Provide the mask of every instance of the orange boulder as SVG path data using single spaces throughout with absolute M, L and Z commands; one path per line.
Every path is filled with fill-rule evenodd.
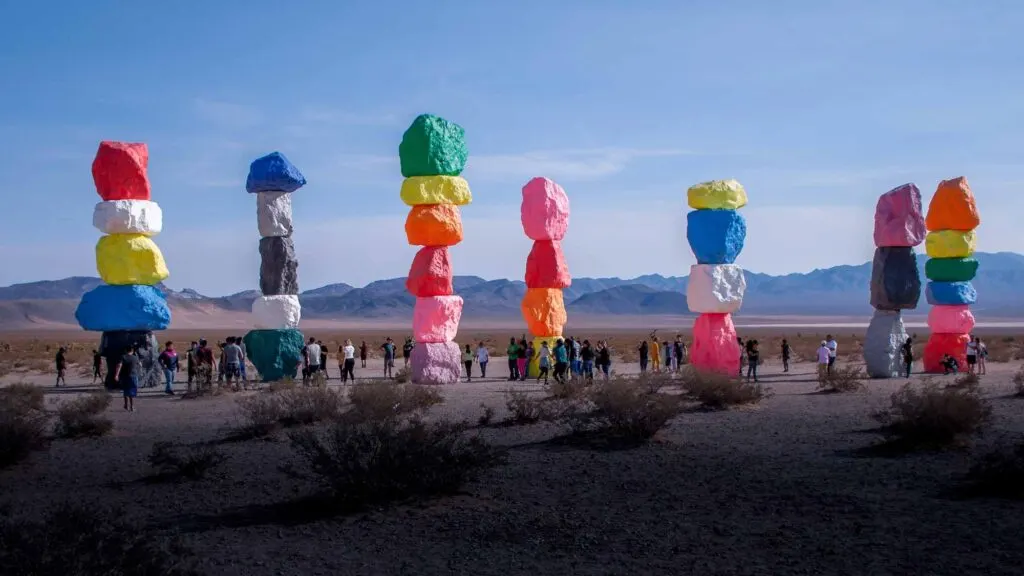
M 562 290 L 547 288 L 528 288 L 521 304 L 521 311 L 531 334 L 536 337 L 561 336 L 563 328 L 567 321 L 567 315 L 564 303 Z
M 926 226 L 929 231 L 951 230 L 964 231 L 974 230 L 980 223 L 974 196 L 965 177 L 959 177 L 954 179 L 941 181 L 930 203 L 926 219 Z
M 463 237 L 463 230 L 460 213 L 458 206 L 447 204 L 436 204 L 432 205 L 417 205 L 411 209 L 406 221 L 405 228 L 409 245 L 424 246 L 451 246 L 460 243 Z

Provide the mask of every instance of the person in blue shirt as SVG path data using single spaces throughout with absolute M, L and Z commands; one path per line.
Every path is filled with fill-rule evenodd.
M 558 339 L 553 350 L 555 359 L 554 379 L 558 382 L 564 384 L 566 372 L 568 365 L 568 351 L 565 343 L 562 339 Z

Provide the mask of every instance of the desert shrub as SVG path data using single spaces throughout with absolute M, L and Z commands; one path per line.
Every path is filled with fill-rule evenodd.
M 531 424 L 552 417 L 543 399 L 535 397 L 524 391 L 515 390 L 511 388 L 505 391 L 505 406 L 509 413 L 504 422 L 511 424 Z
M 947 385 L 947 388 L 974 388 L 980 385 L 980 378 L 977 374 L 963 373 L 956 378 L 952 384 Z
M 566 378 L 562 383 L 555 380 L 551 380 L 547 387 L 548 392 L 551 397 L 562 399 L 571 399 L 580 397 L 586 389 L 587 385 L 585 380 L 581 378 Z
M 1013 447 L 1002 447 L 980 457 L 962 479 L 956 492 L 965 497 L 988 497 L 1024 500 L 1024 443 L 1020 443 Z
M 393 379 L 395 383 L 399 383 L 400 384 L 409 382 L 411 379 L 411 374 L 408 368 L 403 367 L 396 372 Z
M 876 414 L 874 418 L 883 425 L 883 433 L 891 440 L 899 440 L 908 447 L 940 447 L 952 444 L 964 437 L 979 433 L 991 417 L 991 408 L 981 396 L 977 387 L 941 388 L 934 381 L 928 380 L 918 386 L 908 383 L 891 396 L 891 407 Z
M 0 513 L 0 574 L 34 576 L 79 576 L 94 575 L 117 576 L 140 575 L 181 576 L 198 576 L 199 572 L 191 569 L 190 554 L 173 538 L 157 544 L 153 535 L 136 526 L 127 524 L 116 512 L 102 511 L 77 504 L 62 504 L 41 519 L 20 518 Z
M 213 469 L 224 461 L 225 456 L 211 446 L 206 445 L 194 446 L 176 446 L 170 442 L 158 442 L 153 445 L 148 461 L 160 474 L 173 477 L 194 480 L 202 479 Z
M 818 389 L 828 392 L 852 392 L 862 389 L 864 385 L 863 381 L 867 376 L 863 370 L 858 367 L 851 364 L 847 364 L 841 367 L 833 367 L 830 373 L 819 379 L 818 385 Z
M 46 433 L 48 425 L 48 418 L 42 411 L 29 407 L 24 398 L 15 396 L 18 400 L 5 404 L 0 402 L 0 470 L 9 467 L 27 458 L 32 452 L 45 448 L 47 443 Z
M 350 418 L 356 420 L 385 420 L 412 413 L 420 413 L 435 405 L 443 402 L 443 396 L 433 388 L 410 384 L 370 383 L 359 383 L 348 388 L 348 398 L 352 406 Z
M 650 390 L 648 385 L 640 381 L 621 378 L 614 378 L 593 387 L 586 394 L 587 406 L 566 413 L 570 424 L 577 432 L 588 432 L 601 431 L 622 439 L 641 441 L 651 438 L 673 418 L 681 412 L 685 405 L 683 397 Z
M 1019 397 L 1024 397 L 1024 366 L 1013 375 L 1012 380 L 1015 386 L 1015 395 Z
M 113 427 L 112 421 L 103 415 L 111 401 L 111 396 L 105 392 L 95 392 L 77 398 L 60 406 L 57 412 L 57 422 L 55 428 L 55 435 L 62 438 L 97 437 L 107 434 Z
M 238 400 L 238 416 L 239 424 L 236 431 L 241 435 L 255 438 L 267 436 L 277 429 L 284 414 L 283 402 L 280 394 L 257 394 L 244 397 Z
M 344 395 L 324 387 L 305 387 L 291 389 L 280 393 L 280 404 L 281 412 L 278 417 L 280 423 L 285 426 L 304 425 L 339 417 L 347 409 Z
M 40 411 L 44 409 L 45 399 L 45 394 L 42 388 L 34 385 L 22 382 L 13 383 L 5 387 L 0 388 L 0 409 L 7 409 L 22 412 L 29 410 L 36 410 Z
M 644 387 L 649 393 L 659 392 L 664 388 L 678 385 L 679 381 L 673 378 L 672 374 L 662 373 L 650 373 L 641 375 L 636 379 L 638 384 Z
M 480 407 L 482 409 L 482 413 L 478 419 L 478 424 L 481 426 L 486 426 L 490 424 L 493 420 L 495 414 L 495 410 L 491 407 L 481 402 Z
M 757 403 L 768 396 L 768 391 L 758 383 L 745 382 L 734 376 L 710 372 L 702 372 L 695 370 L 688 370 L 684 377 L 682 386 L 689 394 L 707 408 L 723 409 L 731 406 Z

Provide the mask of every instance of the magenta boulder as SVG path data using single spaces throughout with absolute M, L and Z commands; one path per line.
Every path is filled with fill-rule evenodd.
M 911 182 L 900 186 L 880 196 L 876 206 L 874 234 L 874 242 L 877 247 L 912 247 L 921 244 L 924 240 L 927 233 L 923 214 L 920 190 Z

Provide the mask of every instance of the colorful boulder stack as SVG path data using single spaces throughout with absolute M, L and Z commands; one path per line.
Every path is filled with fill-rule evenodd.
M 461 355 L 458 344 L 453 341 L 457 333 L 463 308 L 463 298 L 454 294 L 452 267 L 448 248 L 462 242 L 463 230 L 459 206 L 470 204 L 472 197 L 468 184 L 460 175 L 465 166 L 468 154 L 462 127 L 437 116 L 424 114 L 417 117 L 403 135 L 399 148 L 401 171 L 404 178 L 400 194 L 402 201 L 411 208 L 405 224 L 408 244 L 421 247 L 414 257 L 406 284 L 407 291 L 415 297 L 413 331 L 416 344 L 411 356 L 411 381 L 420 384 L 450 384 L 458 382 L 461 374 Z
M 258 229 L 260 234 L 259 250 L 261 258 L 260 281 L 261 296 L 255 299 L 252 305 L 252 314 L 255 329 L 247 333 L 243 340 L 249 358 L 264 381 L 273 381 L 296 376 L 303 345 L 303 335 L 298 329 L 301 313 L 297 275 L 298 262 L 294 251 L 291 194 L 307 183 L 299 170 L 280 152 L 274 152 L 252 161 L 246 182 L 246 192 L 256 195 Z
M 925 221 L 928 232 L 925 242 L 928 259 L 925 266 L 925 274 L 929 281 L 926 288 L 926 299 L 932 307 L 927 320 L 931 333 L 923 354 L 925 372 L 943 373 L 942 359 L 947 354 L 958 360 L 961 367 L 966 366 L 966 348 L 976 320 L 968 307 L 976 302 L 977 295 L 972 283 L 978 268 L 978 261 L 972 258 L 976 243 L 975 230 L 980 223 L 974 197 L 966 179 L 961 177 L 941 182 L 930 203 Z
M 533 337 L 534 347 L 538 351 L 546 340 L 550 349 L 562 335 L 567 318 L 562 290 L 571 286 L 571 278 L 561 245 L 568 228 L 570 207 L 568 198 L 563 188 L 550 179 L 538 177 L 532 179 L 522 188 L 521 221 L 524 232 L 534 243 L 526 263 L 525 281 L 527 289 L 521 304 L 521 310 L 529 331 Z M 531 361 L 530 372 L 536 375 L 539 362 L 539 354 L 535 354 Z
M 697 184 L 687 190 L 688 204 L 693 210 L 687 214 L 687 240 L 697 260 L 691 268 L 687 289 L 687 303 L 690 311 L 699 314 L 693 327 L 693 342 L 690 353 L 690 362 L 698 370 L 733 375 L 739 370 L 740 351 L 731 314 L 739 310 L 743 300 L 746 284 L 742 268 L 733 264 L 744 245 L 746 233 L 745 220 L 738 210 L 747 204 L 747 195 L 742 185 L 734 180 L 719 180 Z
M 902 317 L 902 310 L 915 309 L 920 298 L 921 284 L 914 247 L 924 241 L 926 232 L 919 189 L 912 182 L 900 186 L 880 196 L 876 206 L 874 229 L 875 250 L 870 287 L 870 301 L 875 311 L 866 333 L 863 352 L 868 374 L 875 379 L 897 377 L 902 373 L 903 363 L 901 349 L 907 338 Z
M 76 319 L 84 330 L 103 332 L 99 352 L 106 359 L 107 371 L 105 384 L 109 389 L 117 386 L 112 369 L 129 346 L 136 349 L 141 361 L 140 387 L 154 386 L 161 380 L 157 363 L 158 347 L 153 331 L 166 329 L 170 323 L 170 311 L 163 293 L 158 286 L 169 274 L 161 252 L 151 238 L 162 230 L 162 213 L 159 205 L 151 200 L 151 191 L 147 173 L 148 151 L 146 144 L 105 141 L 100 144 L 92 166 L 92 174 L 97 191 L 102 200 L 94 208 L 93 225 L 105 234 L 96 245 L 96 266 L 104 284 L 84 294 L 76 310 Z

